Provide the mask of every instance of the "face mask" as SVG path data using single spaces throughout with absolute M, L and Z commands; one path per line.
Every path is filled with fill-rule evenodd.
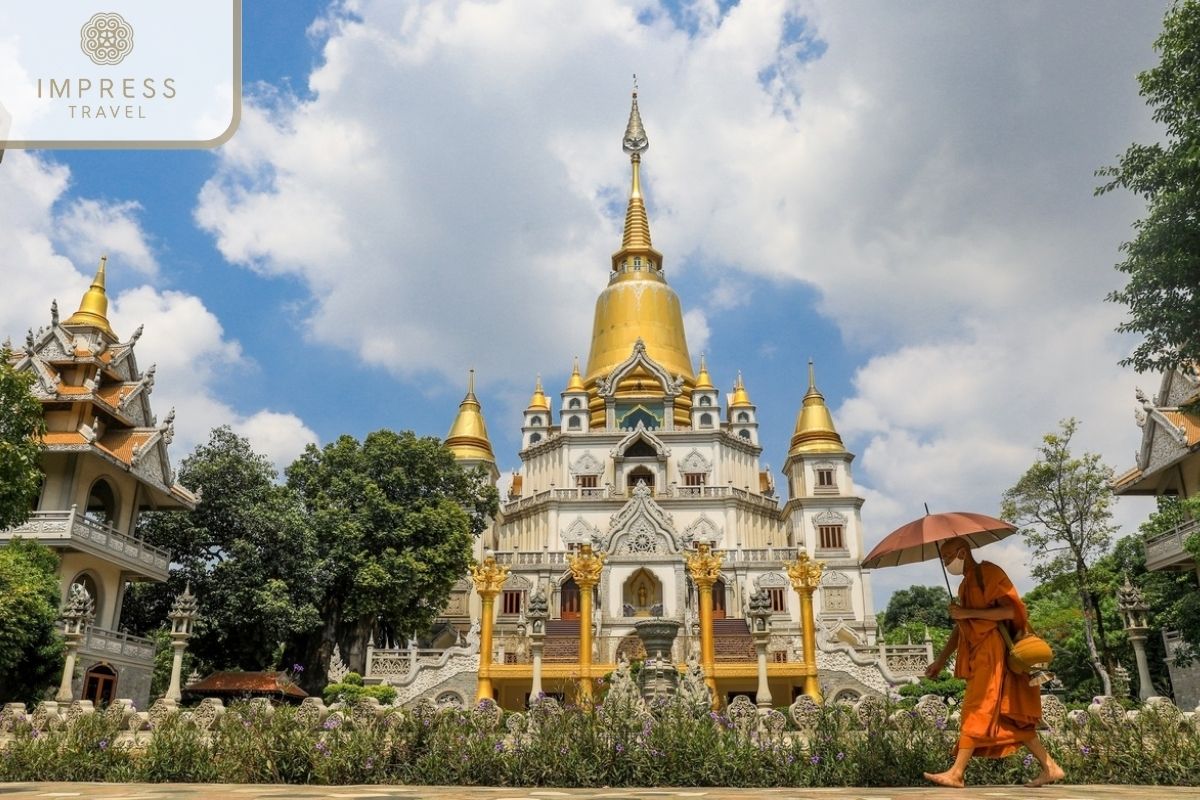
M 960 577 L 964 571 L 965 561 L 961 556 L 956 558 L 946 565 L 946 568 L 949 573 Z

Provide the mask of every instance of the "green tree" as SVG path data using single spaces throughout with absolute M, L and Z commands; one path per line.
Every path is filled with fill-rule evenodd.
M 1099 195 L 1121 187 L 1144 197 L 1147 203 L 1147 214 L 1135 223 L 1135 237 L 1121 246 L 1125 258 L 1115 267 L 1130 277 L 1125 287 L 1109 293 L 1108 300 L 1127 305 L 1130 317 L 1119 325 L 1118 331 L 1139 333 L 1146 337 L 1122 363 L 1141 371 L 1165 371 L 1200 362 L 1200 266 L 1200 122 L 1200 13 L 1198 0 L 1177 1 L 1165 17 L 1163 31 L 1154 44 L 1161 57 L 1158 65 L 1139 74 L 1140 94 L 1153 109 L 1152 118 L 1164 127 L 1164 140 L 1149 144 L 1132 144 L 1113 166 L 1098 170 L 1097 175 L 1111 179 L 1096 190 Z
M 314 590 L 316 561 L 315 537 L 308 528 L 295 494 L 276 482 L 277 474 L 267 458 L 253 451 L 249 442 L 224 426 L 211 431 L 209 441 L 180 463 L 179 482 L 201 495 L 195 511 L 145 514 L 138 528 L 148 542 L 170 550 L 173 560 L 170 578 L 166 584 L 135 584 L 127 595 L 122 620 L 134 632 L 148 636 L 163 625 L 175 597 L 189 582 L 201 608 L 189 649 L 202 670 L 235 668 L 254 670 L 277 667 L 284 647 L 292 637 L 319 626 Z
M 948 610 L 951 599 L 949 592 L 944 587 L 915 585 L 895 592 L 891 597 L 882 618 L 882 623 L 885 630 L 891 630 L 912 622 L 916 622 L 933 627 L 952 629 L 954 625 L 949 616 Z
M 63 664 L 63 644 L 58 632 L 59 600 L 58 558 L 52 550 L 36 542 L 14 538 L 9 545 L 0 549 L 0 702 L 35 702 L 60 677 Z
M 45 429 L 41 405 L 31 392 L 34 378 L 31 373 L 14 371 L 12 364 L 12 351 L 6 347 L 0 347 L 0 531 L 21 524 L 27 519 L 38 498 L 42 477 L 39 465 L 41 438 Z
M 497 493 L 481 470 L 466 472 L 456 462 L 452 453 L 434 438 L 382 430 L 369 434 L 362 443 L 347 435 L 321 449 L 311 446 L 287 469 L 288 485 L 302 498 L 319 553 L 315 571 L 322 628 L 294 639 L 284 658 L 306 667 L 298 682 L 311 694 L 322 689 L 331 652 L 337 643 L 352 670 L 364 671 L 366 645 L 372 632 L 381 625 L 397 638 L 424 632 L 447 601 L 452 584 L 466 573 L 472 549 L 472 537 L 481 533 L 498 506 Z
M 1108 550 L 1115 527 L 1111 521 L 1112 493 L 1110 483 L 1113 472 L 1096 454 L 1088 453 L 1076 459 L 1070 451 L 1071 440 L 1078 427 L 1078 421 L 1072 418 L 1060 422 L 1060 432 L 1045 435 L 1039 449 L 1040 457 L 1003 496 L 1003 515 L 1017 524 L 1033 555 L 1033 576 L 1046 583 L 1070 577 L 1079 602 L 1088 659 L 1100 680 L 1104 695 L 1111 694 L 1111 681 L 1099 650 L 1094 627 L 1100 626 L 1100 647 L 1104 649 L 1103 622 L 1089 582 L 1089 570 L 1092 564 Z

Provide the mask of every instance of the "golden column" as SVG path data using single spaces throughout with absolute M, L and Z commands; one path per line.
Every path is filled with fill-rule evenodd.
M 724 554 L 712 551 L 708 542 L 699 542 L 696 552 L 687 556 L 687 568 L 697 588 L 699 597 L 699 614 L 701 645 L 701 659 L 706 681 L 712 695 L 713 709 L 719 708 L 720 704 L 715 677 L 715 646 L 712 622 L 713 602 L 712 589 L 719 576 Z
M 580 688 L 579 697 L 581 705 L 590 704 L 593 693 L 591 679 L 592 649 L 592 605 L 593 591 L 600 579 L 605 553 L 593 553 L 591 544 L 583 544 L 578 552 L 570 555 L 568 561 L 570 571 L 580 591 L 580 625 L 579 648 Z
M 823 562 L 811 560 L 806 552 L 801 551 L 795 560 L 787 564 L 787 571 L 793 587 L 799 596 L 803 638 L 804 658 L 806 669 L 804 693 L 820 703 L 821 695 L 816 661 L 815 624 L 813 605 L 813 594 L 820 582 L 824 566 Z
M 492 658 L 493 615 L 494 599 L 507 579 L 509 568 L 497 564 L 493 555 L 489 553 L 484 559 L 482 564 L 475 564 L 470 567 L 471 576 L 482 602 L 480 642 L 480 661 L 476 702 L 486 699 L 495 699 L 490 674 Z

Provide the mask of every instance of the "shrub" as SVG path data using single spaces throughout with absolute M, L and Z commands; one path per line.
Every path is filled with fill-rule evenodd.
M 385 684 L 365 686 L 359 673 L 349 672 L 341 682 L 329 684 L 323 689 L 323 698 L 326 703 L 331 705 L 336 702 L 351 704 L 362 698 L 375 698 L 382 704 L 388 705 L 393 704 L 397 695 L 395 687 Z

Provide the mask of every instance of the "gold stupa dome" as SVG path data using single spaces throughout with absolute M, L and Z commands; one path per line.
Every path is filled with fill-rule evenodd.
M 535 388 L 526 410 L 529 411 L 550 411 L 550 403 L 544 392 L 539 373 L 536 380 Z
M 733 395 L 730 404 L 730 408 L 748 407 L 752 406 L 750 399 L 743 380 L 741 372 L 739 370 L 735 383 Z
M 802 408 L 798 414 L 788 456 L 816 453 L 840 453 L 845 452 L 844 444 L 834 425 L 831 414 L 820 391 L 816 388 L 814 364 L 809 360 L 809 387 L 803 398 Z
M 115 341 L 117 337 L 111 328 L 107 316 L 108 301 L 105 291 L 105 275 L 107 256 L 102 256 L 95 276 L 89 288 L 83 296 L 78 310 L 62 324 L 66 326 L 85 326 L 97 328 Z
M 573 370 L 565 390 L 567 392 L 573 392 L 584 391 L 586 387 L 580 372 L 579 361 L 578 356 L 574 358 Z
M 495 459 L 488 435 L 480 404 L 474 393 L 474 369 L 469 372 L 469 380 L 467 394 L 461 402 L 456 417 L 446 438 L 445 444 L 459 460 L 474 460 L 495 463 Z
M 696 379 L 694 390 L 716 390 L 712 382 L 706 363 L 705 355 L 701 353 L 700 369 Z
M 640 116 L 635 88 L 628 124 L 623 139 L 623 149 L 631 156 L 632 178 L 621 246 L 613 255 L 609 283 L 597 299 L 591 343 L 584 380 L 590 394 L 589 403 L 592 425 L 602 427 L 605 423 L 605 402 L 596 393 L 597 384 L 630 357 L 638 340 L 642 340 L 648 357 L 660 365 L 674 378 L 682 377 L 688 389 L 694 384 L 693 368 L 687 346 L 680 300 L 664 277 L 662 255 L 653 248 L 640 179 L 640 161 L 649 144 Z M 640 371 L 624 378 L 616 389 L 616 397 L 633 399 L 655 393 L 655 379 L 651 374 Z M 684 427 L 690 424 L 690 390 L 675 400 L 675 425 Z

